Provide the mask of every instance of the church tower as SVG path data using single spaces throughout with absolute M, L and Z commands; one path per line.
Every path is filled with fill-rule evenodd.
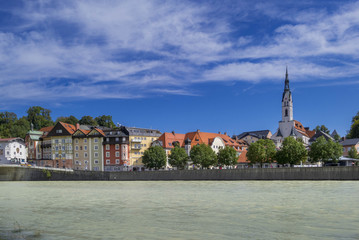
M 289 85 L 288 73 L 288 69 L 286 67 L 285 83 L 284 90 L 282 98 L 282 122 L 288 122 L 293 120 L 293 103 L 292 96 Z

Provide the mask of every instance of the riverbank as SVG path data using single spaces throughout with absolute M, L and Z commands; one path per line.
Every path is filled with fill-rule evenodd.
M 200 180 L 214 180 L 212 181 L 233 180 L 359 180 L 359 167 L 334 167 L 312 168 L 257 168 L 235 169 L 231 169 L 195 170 L 165 171 L 120 172 L 77 171 L 68 171 L 42 168 L 44 169 L 27 167 L 13 166 L 0 166 L 0 181 L 89 181 L 162 181 L 181 180 L 185 181 Z

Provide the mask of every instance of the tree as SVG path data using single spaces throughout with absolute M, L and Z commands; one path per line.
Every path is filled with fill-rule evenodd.
M 60 122 L 68 123 L 74 125 L 75 125 L 80 121 L 77 118 L 72 115 L 68 116 L 70 117 L 64 117 L 62 116 L 57 118 L 55 122 L 55 123 Z
M 165 166 L 166 164 L 166 159 L 167 159 L 165 151 L 162 147 L 158 146 L 153 146 L 145 150 L 142 160 L 143 164 L 147 167 L 145 168 L 153 168 L 156 170 L 157 170 Z
M 359 112 L 357 112 L 357 113 L 352 119 L 352 124 L 358 120 L 359 120 Z
M 276 149 L 275 145 L 273 141 L 269 139 L 261 139 L 256 142 L 250 145 L 247 154 L 247 160 L 253 164 L 259 164 L 262 166 L 263 163 L 268 163 L 272 162 L 275 158 L 276 154 Z
M 282 147 L 278 152 L 277 150 L 276 159 L 279 164 L 289 164 L 293 165 L 298 164 L 302 161 L 306 161 L 307 155 L 307 151 L 304 146 L 302 142 L 298 141 L 292 137 L 286 137 L 283 142 Z
M 327 140 L 322 136 L 321 135 L 310 147 L 309 155 L 311 163 L 312 162 L 316 162 L 321 161 L 325 163 L 330 162 L 335 162 L 339 159 L 342 154 L 342 148 L 341 144 L 338 143 L 331 140 L 331 139 Z
M 328 128 L 324 125 L 318 126 L 320 125 L 316 126 L 315 130 L 318 131 L 319 131 L 319 130 L 328 134 L 330 134 L 330 132 Z
M 93 118 L 92 116 L 84 116 L 79 120 L 79 124 L 86 125 L 97 126 L 98 124 Z
M 99 126 L 103 126 L 106 127 L 111 128 L 115 127 L 115 125 L 112 120 L 112 116 L 108 115 L 101 115 L 103 116 L 96 117 L 95 120 L 98 124 Z
M 351 128 L 347 136 L 347 138 L 351 139 L 354 138 L 359 138 L 359 120 L 356 120 L 351 126 Z
M 176 144 L 174 148 L 172 150 L 168 160 L 170 165 L 174 167 L 177 167 L 177 169 L 184 169 L 187 164 L 188 160 L 188 156 L 185 150 Z
M 219 165 L 232 166 L 237 164 L 238 158 L 237 151 L 232 147 L 227 146 L 224 148 L 219 150 L 218 155 L 217 153 L 218 163 Z
M 53 125 L 53 122 L 50 115 L 51 114 L 51 110 L 46 109 L 39 106 L 32 106 L 34 107 L 30 107 L 27 111 L 28 117 L 27 115 L 27 120 L 31 123 L 33 124 L 35 129 L 41 129 L 41 128 Z
M 30 124 L 25 116 L 15 122 L 15 124 L 11 127 L 10 131 L 11 133 L 11 137 L 16 137 L 25 138 L 26 135 L 30 128 Z
M 12 137 L 12 135 L 11 131 L 14 125 L 17 120 L 17 116 L 15 113 L 6 111 L 4 112 L 0 112 L 0 138 L 5 138 Z
M 201 145 L 196 145 L 191 149 L 190 153 L 190 157 L 194 164 L 196 164 L 200 165 L 204 168 L 208 168 L 210 166 L 216 165 L 217 163 L 217 157 L 215 153 L 210 146 L 203 144 L 199 144 Z
M 350 158 L 358 159 L 359 157 L 358 153 L 354 146 L 352 147 L 351 148 L 348 152 L 349 159 Z

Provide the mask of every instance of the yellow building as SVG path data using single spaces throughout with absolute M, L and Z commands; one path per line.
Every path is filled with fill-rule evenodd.
M 152 142 L 157 140 L 161 135 L 161 132 L 153 129 L 137 128 L 126 127 L 127 132 L 128 130 L 129 136 L 129 149 L 130 167 L 135 171 L 139 171 L 144 170 L 144 166 L 142 162 L 142 157 L 144 153 L 144 151 L 148 149 L 151 145 Z

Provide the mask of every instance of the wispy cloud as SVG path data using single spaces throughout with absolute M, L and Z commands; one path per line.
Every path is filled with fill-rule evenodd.
M 325 82 L 339 78 L 347 78 L 358 74 L 359 34 L 359 2 L 347 3 L 340 7 L 328 9 L 318 4 L 308 2 L 296 3 L 282 13 L 288 5 L 279 1 L 267 2 L 259 2 L 254 5 L 249 1 L 220 3 L 213 1 L 206 4 L 189 1 L 117 1 L 113 0 L 101 1 L 45 1 L 25 1 L 21 7 L 3 10 L 13 16 L 10 25 L 0 25 L 0 87 L 11 89 L 0 96 L 2 102 L 10 101 L 14 99 L 55 99 L 60 101 L 64 98 L 136 98 L 150 96 L 154 93 L 185 95 L 200 95 L 200 91 L 195 89 L 194 83 L 212 81 L 244 81 L 248 82 L 279 81 L 283 79 L 285 65 L 289 66 L 291 77 L 298 81 L 316 81 Z M 268 21 L 276 24 L 267 26 Z

